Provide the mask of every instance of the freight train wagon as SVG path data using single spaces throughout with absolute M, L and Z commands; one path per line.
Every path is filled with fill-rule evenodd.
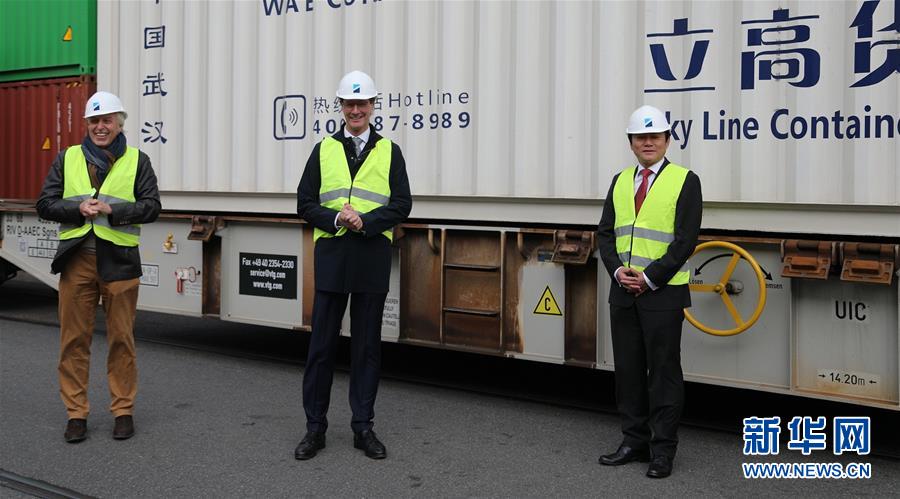
M 644 102 L 664 109 L 673 125 L 669 158 L 698 172 L 705 196 L 702 240 L 736 243 L 747 255 L 714 244 L 690 259 L 695 325 L 685 325 L 682 353 L 688 380 L 900 409 L 897 269 L 900 244 L 900 96 L 897 1 L 806 2 L 572 2 L 332 0 L 142 1 L 98 4 L 97 86 L 121 95 L 129 114 L 127 139 L 149 153 L 160 181 L 164 215 L 143 230 L 141 250 L 144 268 L 140 300 L 143 309 L 308 330 L 312 303 L 312 229 L 296 217 L 295 189 L 313 144 L 340 128 L 341 112 L 333 92 L 342 73 L 355 68 L 373 75 L 380 93 L 373 124 L 404 149 L 414 196 L 412 217 L 395 236 L 393 282 L 384 313 L 384 340 L 610 370 L 614 368 L 606 303 L 609 278 L 596 257 L 595 228 L 612 175 L 633 162 L 624 131 L 629 113 Z M 52 285 L 48 270 L 58 226 L 38 219 L 31 207 L 5 205 L 1 257 Z

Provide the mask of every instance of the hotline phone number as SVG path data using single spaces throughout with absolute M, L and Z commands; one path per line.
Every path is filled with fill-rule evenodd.
M 447 129 L 457 127 L 463 129 L 468 127 L 471 122 L 471 114 L 465 111 L 457 113 L 444 112 L 427 114 L 415 113 L 405 118 L 399 115 L 375 116 L 370 120 L 372 125 L 378 133 L 383 130 L 394 131 L 401 127 L 410 128 L 414 130 L 434 129 Z M 342 119 L 334 119 L 320 120 L 316 119 L 313 125 L 313 131 L 317 134 L 325 133 L 332 134 L 339 130 L 346 122 Z

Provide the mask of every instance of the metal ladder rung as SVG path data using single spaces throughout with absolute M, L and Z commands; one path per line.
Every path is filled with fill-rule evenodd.
M 495 317 L 499 316 L 500 312 L 492 310 L 485 310 L 464 308 L 452 307 L 444 307 L 443 310 L 445 312 L 460 313 L 459 314 L 471 315 L 487 317 Z

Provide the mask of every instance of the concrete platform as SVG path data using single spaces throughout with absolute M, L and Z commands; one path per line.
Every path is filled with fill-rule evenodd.
M 573 497 L 696 496 L 719 497 L 772 495 L 819 496 L 900 495 L 900 463 L 879 458 L 823 452 L 805 458 L 798 452 L 785 452 L 771 459 L 749 459 L 741 454 L 741 436 L 683 427 L 674 474 L 665 481 L 645 478 L 646 465 L 637 463 L 615 468 L 599 466 L 597 456 L 614 448 L 620 440 L 617 417 L 595 413 L 390 380 L 382 381 L 377 404 L 375 429 L 388 448 L 388 459 L 374 462 L 352 447 L 347 398 L 348 376 L 338 371 L 334 382 L 327 447 L 313 461 L 294 461 L 293 449 L 303 433 L 304 421 L 301 403 L 301 370 L 288 365 L 243 359 L 138 341 L 139 391 L 136 409 L 136 437 L 114 442 L 105 373 L 105 336 L 96 334 L 91 368 L 89 438 L 81 444 L 66 444 L 62 438 L 66 417 L 57 386 L 58 329 L 51 326 L 0 319 L 0 469 L 93 496 L 104 497 L 286 497 L 309 496 L 344 497 Z M 873 478 L 864 480 L 749 480 L 742 478 L 741 463 L 751 461 L 872 463 Z M 17 497 L 16 493 L 0 487 L 0 495 Z

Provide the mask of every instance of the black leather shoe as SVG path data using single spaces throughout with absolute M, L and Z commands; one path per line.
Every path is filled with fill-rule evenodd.
M 325 432 L 319 432 L 309 431 L 303 438 L 295 449 L 295 459 L 300 460 L 307 460 L 316 456 L 317 452 L 326 446 Z
M 600 464 L 611 466 L 623 465 L 634 461 L 647 462 L 650 460 L 649 450 L 638 450 L 625 445 L 621 445 L 616 452 L 601 456 L 599 459 Z
M 653 458 L 646 475 L 651 478 L 665 478 L 671 475 L 673 460 L 667 456 L 660 455 Z
M 69 443 L 77 443 L 86 439 L 87 432 L 86 419 L 76 419 L 78 418 L 68 420 L 64 436 L 65 441 Z
M 373 459 L 384 459 L 386 456 L 386 448 L 378 439 L 373 430 L 365 430 L 354 434 L 354 447 L 358 449 L 364 450 L 366 456 Z
M 123 440 L 131 438 L 135 433 L 133 418 L 130 414 L 116 417 L 113 432 L 113 438 L 117 440 Z

